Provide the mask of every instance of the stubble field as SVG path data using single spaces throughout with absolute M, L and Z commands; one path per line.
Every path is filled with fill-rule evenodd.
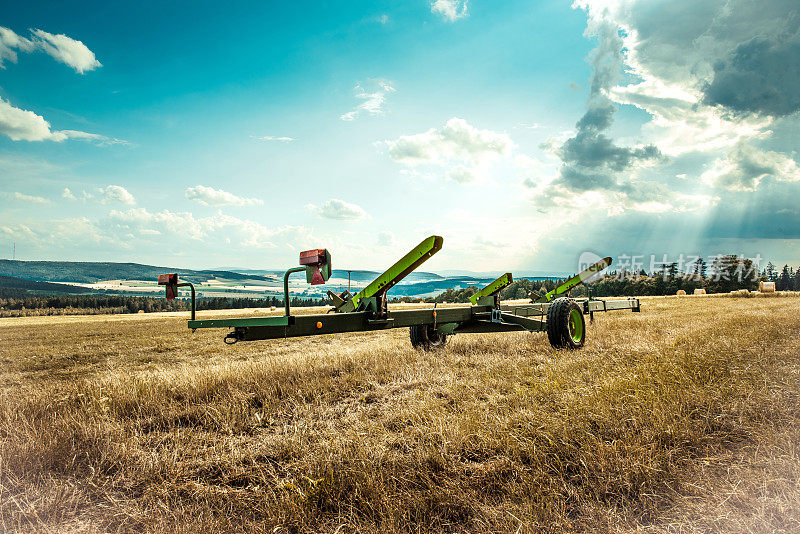
M 552 351 L 544 334 L 456 335 L 442 352 L 413 351 L 405 330 L 223 345 L 222 330 L 190 333 L 178 316 L 38 317 L 0 320 L 0 529 L 4 531 L 269 532 L 531 532 L 535 531 L 740 532 L 797 532 L 800 523 L 800 298 L 672 298 L 643 300 L 642 313 L 618 312 L 598 315 L 580 352 Z

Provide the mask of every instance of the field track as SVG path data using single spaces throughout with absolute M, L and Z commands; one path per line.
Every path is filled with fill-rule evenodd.
M 0 531 L 91 532 L 121 531 L 388 532 L 448 531 L 495 532 L 573 531 L 658 532 L 800 532 L 800 298 L 656 298 L 643 300 L 642 313 L 618 312 L 598 315 L 582 351 L 552 351 L 545 335 L 523 333 L 455 336 L 442 352 L 417 352 L 410 347 L 407 329 L 224 345 L 221 330 L 189 332 L 182 313 L 11 318 L 0 320 Z

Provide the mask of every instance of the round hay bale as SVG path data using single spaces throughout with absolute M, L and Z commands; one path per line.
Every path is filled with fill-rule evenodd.
M 678 296 L 684 296 L 686 295 L 686 291 L 682 289 L 681 289 L 676 292 L 677 297 Z
M 701 288 L 696 288 L 698 289 L 695 289 L 693 294 L 696 295 L 705 295 L 707 294 L 705 289 Z
M 270 309 L 270 311 L 275 311 L 276 307 L 275 306 L 271 306 Z
M 764 293 L 773 293 L 776 291 L 775 286 L 775 282 L 761 281 L 759 284 L 759 292 Z
M 143 310 L 138 310 L 137 314 L 138 313 L 139 314 L 143 314 L 146 312 Z

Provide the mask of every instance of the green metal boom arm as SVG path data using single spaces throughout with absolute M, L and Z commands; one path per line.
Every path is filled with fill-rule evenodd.
M 487 286 L 478 291 L 473 295 L 469 297 L 471 304 L 476 305 L 483 298 L 493 296 L 513 282 L 512 273 L 505 273 Z
M 361 299 L 385 295 L 384 294 L 390 289 L 442 248 L 443 238 L 435 235 L 427 238 L 375 279 L 366 287 L 336 309 L 340 312 L 351 312 L 357 310 Z
M 580 273 L 570 278 L 553 290 L 547 293 L 536 302 L 551 302 L 555 297 L 564 293 L 583 282 L 612 264 L 612 260 L 610 257 L 606 257 L 592 265 Z

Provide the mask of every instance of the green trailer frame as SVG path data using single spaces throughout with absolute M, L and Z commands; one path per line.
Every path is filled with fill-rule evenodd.
M 476 293 L 471 299 L 471 305 L 408 309 L 389 309 L 386 292 L 442 248 L 443 240 L 440 236 L 429 236 L 356 295 L 328 293 L 334 306 L 327 314 L 292 315 L 289 306 L 288 278 L 291 273 L 307 270 L 307 280 L 312 280 L 312 272 L 330 273 L 330 254 L 324 249 L 313 250 L 317 263 L 308 263 L 309 251 L 301 254 L 301 262 L 305 267 L 289 269 L 284 275 L 285 315 L 279 316 L 197 320 L 194 286 L 187 282 L 178 282 L 177 275 L 171 274 L 159 276 L 159 284 L 167 286 L 167 299 L 177 296 L 177 287 L 191 287 L 191 317 L 187 326 L 193 331 L 204 328 L 224 328 L 233 329 L 224 337 L 225 343 L 330 334 L 409 328 L 412 345 L 417 348 L 431 349 L 443 346 L 449 336 L 461 333 L 481 333 L 521 331 L 546 332 L 552 347 L 574 349 L 583 346 L 586 332 L 585 315 L 593 319 L 594 313 L 618 310 L 641 311 L 638 298 L 606 300 L 589 298 L 575 299 L 563 296 L 555 298 L 611 264 L 611 258 L 606 258 L 565 282 L 542 298 L 541 302 L 522 304 L 502 304 L 499 297 L 500 291 L 514 281 L 511 273 L 506 273 Z

